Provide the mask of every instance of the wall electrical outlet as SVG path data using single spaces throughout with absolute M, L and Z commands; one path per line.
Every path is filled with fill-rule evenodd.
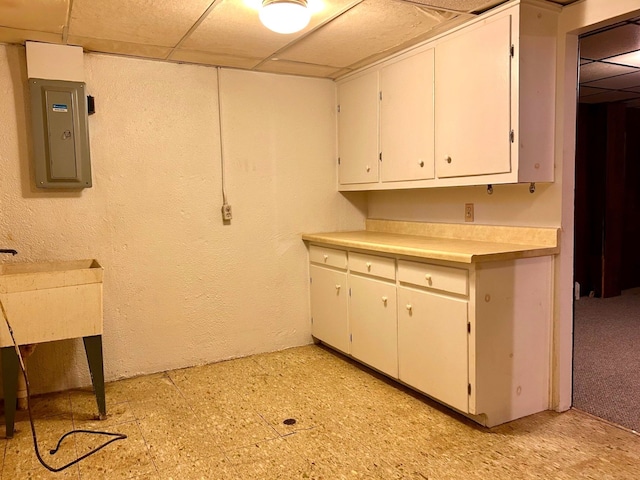
M 232 213 L 231 206 L 228 204 L 223 204 L 222 208 L 221 209 L 223 221 L 230 221 L 232 218 Z
M 474 204 L 472 203 L 467 203 L 466 205 L 465 203 L 464 218 L 465 222 L 473 222 L 474 220 Z

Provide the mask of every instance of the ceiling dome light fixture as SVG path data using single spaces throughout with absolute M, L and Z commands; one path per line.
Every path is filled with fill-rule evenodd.
M 298 32 L 307 26 L 310 20 L 311 14 L 307 4 L 307 0 L 263 0 L 259 15 L 261 22 L 268 28 L 276 33 L 287 34 Z

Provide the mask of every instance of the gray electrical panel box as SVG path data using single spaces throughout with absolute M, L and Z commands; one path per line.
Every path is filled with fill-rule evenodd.
M 30 90 L 36 188 L 87 188 L 92 186 L 88 128 L 88 116 L 86 98 L 85 83 L 77 82 L 29 78 Z

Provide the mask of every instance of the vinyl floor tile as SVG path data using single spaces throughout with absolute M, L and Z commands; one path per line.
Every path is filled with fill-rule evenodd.
M 153 399 L 160 400 L 174 396 L 177 388 L 167 373 L 160 373 L 151 375 L 137 377 L 118 381 L 108 384 L 110 388 L 107 396 L 110 392 L 112 396 L 117 398 L 121 401 L 143 401 Z
M 308 478 L 312 466 L 285 442 L 280 437 L 272 440 L 258 443 L 227 452 L 225 453 L 235 468 L 239 478 L 244 480 L 259 479 L 299 479 Z
M 34 446 L 30 427 L 28 422 L 18 422 L 16 426 L 16 435 L 11 439 L 7 440 L 4 456 L 3 473 L 3 478 L 49 478 L 50 472 L 40 465 L 34 452 Z M 73 429 L 73 424 L 69 415 L 54 417 L 49 416 L 43 419 L 37 419 L 35 425 L 38 445 L 41 456 L 45 462 L 53 468 L 60 468 L 74 460 L 77 455 L 77 448 L 75 438 L 71 436 L 65 438 L 56 453 L 52 455 L 50 450 L 55 448 L 63 435 Z M 72 478 L 74 470 L 78 476 L 78 468 L 73 466 L 58 475 L 62 478 Z
M 52 474 L 38 464 L 31 447 L 30 431 L 25 414 L 19 411 L 15 439 L 0 440 L 2 479 L 44 478 L 161 480 L 243 480 L 300 479 L 331 480 L 363 479 L 386 480 L 608 480 L 637 480 L 640 469 L 640 437 L 575 410 L 562 413 L 544 412 L 488 429 L 423 396 L 389 380 L 324 347 L 314 345 L 113 382 L 106 384 L 108 419 L 95 422 L 97 411 L 92 389 L 77 389 L 34 399 L 36 425 L 45 453 L 72 425 L 122 432 L 130 438 L 112 444 L 62 474 Z M 99 444 L 104 439 L 76 436 L 65 444 L 55 461 L 69 460 Z M 297 423 L 287 426 L 282 421 L 293 417 Z
M 124 402 L 112 404 L 107 402 L 107 416 L 103 420 L 99 419 L 97 407 L 95 409 L 86 409 L 82 408 L 74 410 L 73 417 L 74 428 L 78 429 L 95 430 L 108 430 L 120 424 L 135 421 L 136 418 L 129 402 Z
M 209 480 L 213 479 L 220 480 L 238 480 L 238 474 L 235 468 L 224 454 L 212 454 L 210 457 L 196 460 L 186 463 L 179 463 L 160 470 L 159 478 L 163 480 Z
M 81 478 L 96 480 L 127 479 L 156 475 L 157 471 L 153 462 L 147 446 L 137 423 L 131 422 L 118 425 L 116 433 L 127 435 L 126 439 L 116 441 L 79 463 Z M 78 454 L 82 455 L 98 447 L 110 439 L 108 437 L 85 434 L 77 437 Z
M 176 465 L 189 465 L 196 461 L 207 459 L 213 456 L 221 456 L 222 452 L 217 444 L 217 439 L 212 435 L 205 423 L 198 421 L 193 413 L 179 417 L 170 414 L 166 416 L 147 417 L 138 422 L 144 439 L 152 459 L 158 470 L 162 472 Z
M 175 394 L 158 400 L 154 399 L 150 399 L 142 401 L 135 401 L 127 402 L 128 409 L 137 420 L 141 420 L 150 417 L 161 415 L 167 416 L 172 415 L 177 417 L 194 414 L 194 402 L 188 400 L 180 391 L 176 390 Z M 114 408 L 108 408 L 109 413 Z

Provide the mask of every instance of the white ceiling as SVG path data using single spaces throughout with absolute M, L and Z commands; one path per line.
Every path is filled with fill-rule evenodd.
M 258 71 L 335 78 L 444 31 L 479 13 L 504 2 L 504 0 L 307 0 L 314 13 L 309 26 L 300 32 L 288 35 L 274 34 L 260 23 L 257 12 L 262 0 L 0 0 L 0 43 L 22 44 L 27 40 L 83 46 L 84 50 L 163 60 L 232 67 Z M 559 4 L 566 5 L 577 0 L 554 0 Z

